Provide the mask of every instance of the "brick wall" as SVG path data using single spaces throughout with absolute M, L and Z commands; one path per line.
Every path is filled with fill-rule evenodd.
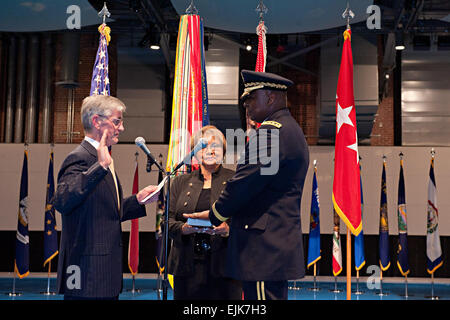
M 394 78 L 393 73 L 390 73 L 390 77 L 388 81 L 385 82 L 386 88 L 378 107 L 377 115 L 375 116 L 372 131 L 370 144 L 373 146 L 394 146 Z M 378 38 L 378 68 L 380 83 L 380 91 L 383 82 L 385 81 L 385 76 L 382 68 L 382 64 L 384 55 L 384 44 L 383 37 L 381 34 Z
M 88 96 L 90 92 L 90 84 L 93 66 L 98 47 L 99 35 L 95 27 L 81 34 L 80 44 L 79 67 L 79 76 L 78 81 L 80 86 L 74 90 L 74 131 L 80 132 L 79 136 L 74 137 L 72 143 L 79 143 L 84 136 L 81 124 L 80 115 L 81 104 L 84 97 Z M 52 39 L 54 64 L 53 75 L 51 81 L 53 84 L 53 94 L 51 120 L 50 141 L 57 143 L 66 143 L 67 136 L 62 133 L 67 131 L 67 121 L 68 89 L 55 85 L 55 82 L 60 81 L 61 63 L 63 50 L 62 45 L 63 33 L 52 34 Z M 7 75 L 8 49 L 8 41 L 6 33 L 1 35 L 0 42 L 0 141 L 4 142 L 4 136 L 6 93 Z M 46 52 L 44 34 L 39 34 L 40 44 L 40 55 L 38 87 L 38 114 L 37 143 L 42 143 L 43 130 L 42 125 L 44 98 L 44 63 Z M 117 89 L 117 48 L 115 42 L 111 41 L 108 48 L 109 58 L 109 74 L 111 86 L 111 95 L 116 95 Z
M 98 47 L 99 33 L 87 33 L 81 35 L 80 44 L 80 49 L 79 70 L 78 77 L 79 87 L 74 89 L 74 121 L 73 132 L 80 132 L 80 135 L 74 136 L 72 142 L 79 143 L 84 137 L 80 114 L 82 100 L 90 94 L 90 84 L 92 75 L 92 71 Z M 67 136 L 62 133 L 67 131 L 67 110 L 69 93 L 69 89 L 59 86 L 55 86 L 53 103 L 54 113 L 54 118 L 53 135 L 55 143 L 66 143 Z M 117 91 L 117 52 L 115 42 L 111 41 L 108 47 L 109 69 L 110 87 L 111 95 L 115 96 Z M 55 79 L 59 79 L 59 74 L 61 69 L 62 43 L 62 34 L 56 35 L 55 54 Z
M 318 101 L 318 77 L 296 69 L 289 68 L 282 64 L 278 64 L 266 69 L 267 72 L 278 74 L 293 81 L 295 84 L 288 89 L 287 98 L 287 104 L 291 113 L 303 130 L 309 145 L 316 145 L 318 140 L 318 130 L 319 126 L 318 109 L 317 101 Z M 302 68 L 318 74 L 320 57 L 320 50 L 317 49 L 295 58 L 299 60 L 294 64 L 299 64 Z M 254 70 L 256 62 L 256 55 L 248 52 L 244 50 L 240 50 L 240 65 L 241 69 Z M 268 52 L 271 56 L 280 58 L 287 53 L 280 53 L 273 48 L 268 48 Z M 320 40 L 318 37 L 311 36 L 309 46 Z M 243 90 L 242 82 L 239 78 L 240 92 L 244 91 Z M 245 116 L 244 112 L 241 116 Z
M 288 90 L 288 106 L 293 116 L 297 121 L 304 132 L 308 145 L 316 145 L 318 140 L 319 120 L 318 114 L 319 110 L 318 103 L 318 77 L 301 71 L 299 70 L 292 69 L 280 73 L 295 83 Z M 301 59 L 303 68 L 312 72 L 318 74 L 320 59 L 320 50 L 316 49 L 298 57 L 295 59 Z M 311 38 L 309 45 L 312 45 L 319 40 L 317 38 Z
M 299 124 L 304 132 L 308 145 L 316 145 L 318 140 L 318 130 L 319 120 L 317 114 L 317 97 L 318 91 L 317 78 L 313 76 L 303 73 L 300 71 L 290 71 L 283 74 L 283 75 L 293 81 L 294 85 L 288 90 L 288 107 L 292 114 Z

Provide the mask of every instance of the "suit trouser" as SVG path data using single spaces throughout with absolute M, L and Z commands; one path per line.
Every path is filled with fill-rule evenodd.
M 288 280 L 283 280 L 281 281 L 242 281 L 243 290 L 244 294 L 244 300 L 287 300 L 288 296 Z

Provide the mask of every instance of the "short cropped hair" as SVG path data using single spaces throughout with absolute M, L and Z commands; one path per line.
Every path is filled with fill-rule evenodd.
M 92 129 L 92 119 L 94 115 L 98 115 L 102 116 L 107 117 L 111 116 L 113 111 L 117 110 L 121 112 L 125 112 L 126 108 L 125 104 L 121 100 L 117 98 L 112 96 L 100 95 L 93 95 L 87 97 L 83 99 L 81 110 L 81 118 L 83 127 L 86 132 L 90 132 Z
M 216 127 L 212 125 L 208 125 L 203 127 L 194 134 L 191 138 L 191 151 L 203 136 L 213 136 L 219 139 L 222 144 L 223 152 L 224 156 L 225 155 L 227 146 L 225 137 L 221 131 Z

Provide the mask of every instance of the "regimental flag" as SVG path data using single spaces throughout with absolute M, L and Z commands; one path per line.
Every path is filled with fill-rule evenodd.
M 407 225 L 405 187 L 403 168 L 403 159 L 400 159 L 400 168 L 398 190 L 398 229 L 399 235 L 397 255 L 398 253 L 398 259 L 397 264 L 400 271 L 403 276 L 407 276 L 410 272 L 408 260 L 408 253 L 407 230 Z
M 25 150 L 21 177 L 20 192 L 18 218 L 18 224 L 16 236 L 15 261 L 15 271 L 20 279 L 29 275 L 29 242 L 28 219 L 28 151 Z
M 258 36 L 258 45 L 257 58 L 255 70 L 257 72 L 265 72 L 266 62 L 267 53 L 266 42 L 266 38 L 267 28 L 265 25 L 263 20 L 261 19 L 256 29 L 256 32 Z
M 267 31 L 267 27 L 266 27 L 263 19 L 261 18 L 256 29 L 256 33 L 258 37 L 258 42 L 257 57 L 255 69 L 256 72 L 265 72 L 267 56 L 266 35 Z M 246 125 L 247 131 L 253 129 L 259 128 L 261 124 L 255 121 L 250 119 L 248 112 L 248 109 L 246 109 Z M 258 8 L 261 13 L 268 9 L 261 2 Z M 250 139 L 247 137 L 247 141 Z
M 360 175 L 356 115 L 353 90 L 353 63 L 351 45 L 351 32 L 348 28 L 344 33 L 344 42 L 338 81 L 336 99 L 336 129 L 335 152 L 333 191 L 332 197 L 335 211 L 336 211 L 349 229 L 356 236 L 362 231 L 361 212 L 360 187 Z
M 55 210 L 53 206 L 53 198 L 55 190 L 54 179 L 54 155 L 52 150 L 50 156 L 48 171 L 47 187 L 46 196 L 45 214 L 44 229 L 44 266 L 52 260 L 58 253 L 58 242 L 56 225 Z
M 98 27 L 99 34 L 100 32 L 99 44 L 94 65 L 92 75 L 90 95 L 110 95 L 110 84 L 108 74 L 108 51 L 107 47 L 111 38 L 110 33 L 110 28 L 104 23 Z
M 342 269 L 342 254 L 341 250 L 340 231 L 340 218 L 338 214 L 333 210 L 334 222 L 333 232 L 332 243 L 332 251 L 333 255 L 332 258 L 332 262 L 333 276 L 337 276 L 341 273 Z
M 431 160 L 429 175 L 428 195 L 427 216 L 427 236 L 426 240 L 427 246 L 427 270 L 429 274 L 433 274 L 443 263 L 441 246 L 439 233 L 438 226 L 438 217 L 437 200 L 436 185 L 434 171 L 434 154 Z
M 362 228 L 361 231 L 359 235 L 354 237 L 354 250 L 355 266 L 355 270 L 359 271 L 365 264 L 364 242 L 364 236 Z M 362 179 L 360 175 L 360 183 L 361 205 L 361 219 L 363 215 L 364 202 L 363 199 L 363 196 Z
M 312 198 L 311 202 L 310 223 L 309 240 L 308 253 L 307 264 L 308 268 L 319 260 L 321 259 L 320 240 L 320 219 L 319 192 L 316 175 L 317 175 L 317 169 L 315 165 L 314 170 L 312 189 Z
M 383 166 L 381 184 L 380 212 L 379 238 L 379 248 L 380 266 L 383 271 L 387 270 L 390 266 L 389 243 L 389 231 L 388 220 L 387 199 L 386 176 L 386 163 L 387 162 L 383 161 Z
M 128 260 L 128 264 L 130 271 L 134 276 L 138 273 L 139 259 L 139 219 L 131 219 L 131 227 L 129 239 Z M 136 155 L 135 170 L 133 181 L 132 192 L 133 195 L 138 193 L 139 189 L 138 168 L 138 163 Z
M 205 66 L 205 55 L 203 39 L 203 23 L 201 18 L 197 15 L 181 15 L 180 20 L 176 54 L 174 83 L 173 90 L 173 96 L 171 130 L 166 170 L 171 171 L 190 151 L 190 137 L 196 132 L 204 126 L 209 124 L 207 86 Z M 182 170 L 186 171 L 190 168 L 183 165 Z M 195 158 L 193 158 L 193 164 L 197 165 Z
M 160 191 L 158 198 L 156 217 L 155 231 L 156 243 L 155 257 L 157 266 L 158 267 L 159 275 L 163 275 L 165 266 L 164 245 L 163 232 L 162 225 L 162 221 L 164 213 L 164 192 Z M 158 176 L 158 185 L 163 180 L 163 176 L 160 170 Z M 160 165 L 162 166 L 162 161 L 160 161 Z

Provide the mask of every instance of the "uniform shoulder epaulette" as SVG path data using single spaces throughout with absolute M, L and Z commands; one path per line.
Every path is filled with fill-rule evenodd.
M 270 125 L 274 126 L 278 128 L 281 128 L 282 126 L 282 124 L 278 122 L 274 121 L 263 121 L 265 122 L 261 123 L 261 127 L 263 125 Z

